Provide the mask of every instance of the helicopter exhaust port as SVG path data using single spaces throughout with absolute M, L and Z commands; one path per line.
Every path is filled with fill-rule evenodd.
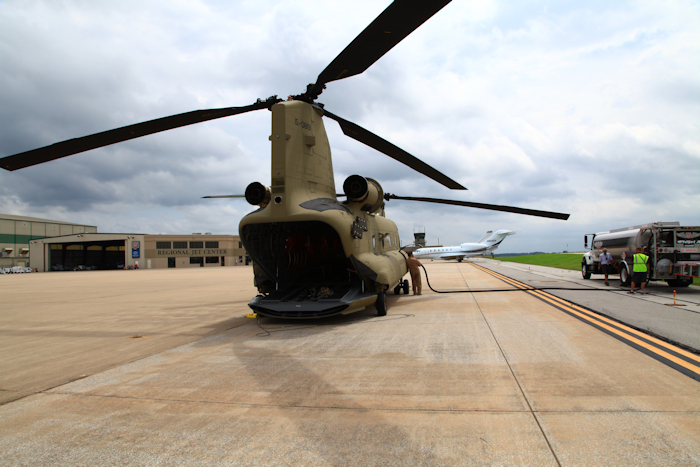
M 372 213 L 378 211 L 384 203 L 383 194 L 383 190 L 380 184 L 375 180 L 358 175 L 352 175 L 347 178 L 343 184 L 343 190 L 350 202 L 362 203 L 361 210 Z
M 245 191 L 245 197 L 246 201 L 252 205 L 256 205 L 262 208 L 266 207 L 269 203 L 271 199 L 271 189 L 267 186 L 259 182 L 254 182 L 249 184 Z

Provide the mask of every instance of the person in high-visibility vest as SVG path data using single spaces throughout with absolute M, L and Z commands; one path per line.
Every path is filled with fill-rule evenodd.
M 649 257 L 641 252 L 641 248 L 637 246 L 636 252 L 633 256 L 633 272 L 631 284 L 631 290 L 627 293 L 634 294 L 635 284 L 639 282 L 641 289 L 641 293 L 644 293 L 647 278 Z

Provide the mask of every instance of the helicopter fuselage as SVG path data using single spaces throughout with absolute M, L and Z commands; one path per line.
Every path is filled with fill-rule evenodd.
M 254 280 L 260 294 L 252 300 L 249 306 L 260 315 L 288 318 L 314 318 L 359 311 L 375 303 L 379 294 L 398 285 L 407 271 L 405 254 L 400 249 L 397 225 L 384 217 L 384 202 L 379 185 L 372 180 L 372 193 L 339 203 L 336 193 L 330 148 L 322 118 L 322 108 L 300 101 L 287 101 L 272 105 L 272 156 L 270 193 L 259 209 L 244 217 L 238 226 L 241 239 L 254 264 Z
M 347 201 L 339 202 L 336 194 L 330 148 L 323 122 L 323 115 L 338 122 L 344 134 L 451 189 L 466 190 L 464 186 L 404 150 L 375 134 L 324 109 L 316 101 L 328 83 L 361 74 L 417 28 L 448 4 L 451 0 L 395 0 L 336 57 L 307 88 L 303 94 L 289 96 L 286 102 L 274 95 L 246 106 L 197 110 L 146 121 L 80 137 L 0 158 L 0 168 L 11 171 L 164 131 L 193 124 L 264 109 L 272 111 L 271 183 L 269 187 L 258 182 L 248 185 L 245 197 L 251 204 L 259 206 L 258 210 L 245 216 L 239 224 L 239 235 L 254 263 L 254 280 L 260 294 L 252 300 L 249 306 L 262 315 L 295 318 L 309 318 L 358 311 L 374 302 L 379 315 L 385 315 L 387 307 L 385 292 L 393 286 L 395 293 L 408 293 L 408 282 L 401 279 L 406 273 L 406 255 L 401 249 L 396 225 L 384 217 L 384 201 L 395 200 L 416 201 L 460 206 L 567 220 L 568 214 L 458 200 L 400 196 L 384 192 L 376 181 L 359 175 L 352 175 L 346 179 L 343 187 Z M 232 195 L 208 197 L 241 197 Z

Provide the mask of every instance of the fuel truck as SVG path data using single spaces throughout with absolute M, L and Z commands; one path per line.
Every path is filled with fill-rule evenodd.
M 622 286 L 629 285 L 633 267 L 633 256 L 637 247 L 641 248 L 643 253 L 649 256 L 649 267 L 648 280 L 663 280 L 673 287 L 688 287 L 692 282 L 694 277 L 700 277 L 700 226 L 680 226 L 679 222 L 658 222 L 584 235 L 584 247 L 588 250 L 588 236 L 592 235 L 590 249 L 583 255 L 581 268 L 583 279 L 589 279 L 594 274 L 602 274 L 599 256 L 605 247 L 613 259 L 613 268 L 611 274 L 619 274 Z

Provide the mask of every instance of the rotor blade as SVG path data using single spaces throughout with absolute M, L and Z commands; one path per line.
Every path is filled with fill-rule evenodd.
M 364 30 L 322 71 L 312 89 L 310 93 L 318 97 L 326 83 L 362 73 L 380 58 L 421 25 L 450 2 L 452 0 L 395 0 Z
M 515 207 L 480 203 L 452 200 L 416 197 L 402 197 L 388 193 L 383 196 L 387 200 L 393 199 L 400 200 L 419 201 L 424 202 L 453 205 L 469 207 L 506 212 L 541 217 L 565 220 L 569 219 L 569 214 L 528 209 Z
M 194 111 L 152 120 L 115 129 L 57 143 L 52 145 L 5 157 L 0 160 L 0 167 L 12 171 L 94 149 L 167 130 L 215 119 L 270 107 L 272 101 L 268 100 L 242 107 L 234 107 Z
M 245 198 L 245 195 L 217 195 L 213 196 L 205 196 L 201 198 Z M 344 194 L 336 194 L 336 197 L 345 197 L 348 195 Z
M 325 110 L 323 114 L 335 120 L 339 123 L 344 134 L 377 150 L 421 173 L 443 185 L 451 189 L 466 190 L 466 188 L 417 158 L 373 133 L 353 123 L 343 119 Z

